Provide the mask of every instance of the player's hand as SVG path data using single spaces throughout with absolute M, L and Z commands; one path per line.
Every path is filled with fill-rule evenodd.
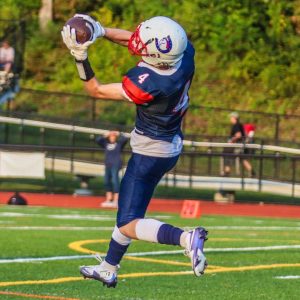
M 73 55 L 77 61 L 82 61 L 86 59 L 87 59 L 87 50 L 90 45 L 95 41 L 95 39 L 88 41 L 83 44 L 77 43 L 76 38 L 76 33 L 74 28 L 72 28 L 68 25 L 66 25 L 61 32 L 62 37 L 63 41 L 67 47 L 70 51 L 71 55 Z
M 74 18 L 75 17 L 79 17 L 82 18 L 92 24 L 94 30 L 93 31 L 93 41 L 97 39 L 95 38 L 99 38 L 105 36 L 105 30 L 103 26 L 97 21 L 94 20 L 94 19 L 87 15 L 83 14 L 75 14 Z

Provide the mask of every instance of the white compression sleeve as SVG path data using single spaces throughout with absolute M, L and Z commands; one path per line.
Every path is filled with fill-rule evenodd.
M 112 234 L 112 238 L 119 244 L 125 246 L 129 245 L 131 243 L 131 239 L 127 237 L 121 233 L 117 226 L 116 225 Z
M 137 222 L 135 230 L 137 238 L 140 240 L 152 242 L 158 243 L 157 236 L 159 229 L 164 223 L 154 219 L 141 219 Z

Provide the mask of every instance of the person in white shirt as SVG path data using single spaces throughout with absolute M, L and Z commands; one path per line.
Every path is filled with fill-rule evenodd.
M 0 48 L 0 70 L 6 71 L 8 73 L 11 71 L 13 63 L 14 63 L 15 52 L 14 48 L 12 48 L 7 40 L 4 40 Z

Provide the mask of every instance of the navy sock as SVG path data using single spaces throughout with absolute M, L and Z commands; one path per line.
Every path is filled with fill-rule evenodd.
M 109 245 L 109 249 L 106 256 L 105 261 L 110 264 L 115 266 L 119 264 L 123 256 L 126 252 L 128 248 L 129 245 L 121 245 L 118 243 L 113 239 L 112 238 Z
M 181 229 L 168 224 L 165 224 L 161 225 L 158 231 L 157 238 L 158 242 L 162 244 L 172 245 L 176 245 L 180 246 L 180 237 L 181 235 L 184 231 Z

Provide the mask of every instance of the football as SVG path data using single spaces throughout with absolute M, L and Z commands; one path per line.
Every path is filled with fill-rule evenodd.
M 69 25 L 70 27 L 75 29 L 76 37 L 76 41 L 81 44 L 82 44 L 92 39 L 93 33 L 93 27 L 91 23 L 84 19 L 80 17 L 73 17 L 67 21 L 65 25 Z

